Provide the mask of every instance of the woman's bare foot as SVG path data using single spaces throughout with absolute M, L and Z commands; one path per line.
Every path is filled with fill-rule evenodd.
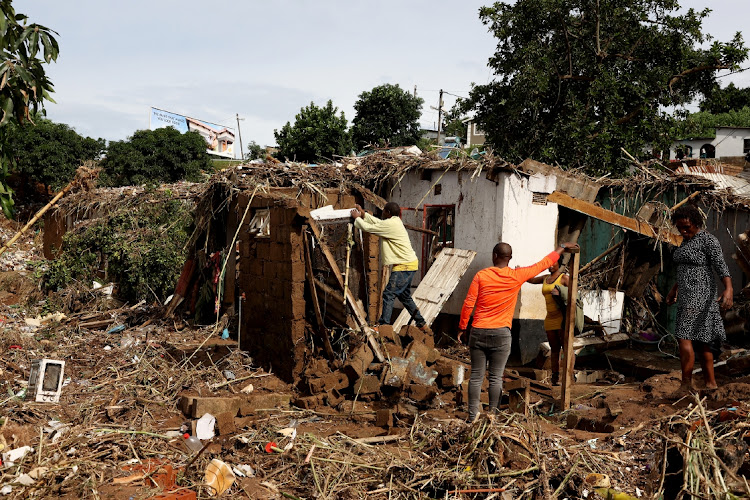
M 675 400 L 683 398 L 690 395 L 696 391 L 692 385 L 692 382 L 684 382 L 680 384 L 679 388 L 668 396 L 668 399 L 673 399 Z

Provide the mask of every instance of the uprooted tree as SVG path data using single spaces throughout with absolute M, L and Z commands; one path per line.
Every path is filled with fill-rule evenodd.
M 30 118 L 43 104 L 45 100 L 52 101 L 49 95 L 53 90 L 53 86 L 45 72 L 44 65 L 57 59 L 59 51 L 58 43 L 52 34 L 56 33 L 50 29 L 37 24 L 26 24 L 28 19 L 26 15 L 16 13 L 10 0 L 0 0 L 0 108 L 2 115 L 0 122 L 0 205 L 6 217 L 12 217 L 14 212 L 13 193 L 6 183 L 11 157 L 7 141 L 6 125 L 14 121 L 22 125 L 31 122 Z
M 664 150 L 673 139 L 669 134 L 677 117 L 666 109 L 687 104 L 711 90 L 715 84 L 717 71 L 734 69 L 747 58 L 748 51 L 739 32 L 727 44 L 715 41 L 709 46 L 702 46 L 712 38 L 702 30 L 702 21 L 710 13 L 708 9 L 698 12 L 692 9 L 678 16 L 679 3 L 675 0 L 600 0 L 588 2 L 571 2 L 567 0 L 518 0 L 512 5 L 500 2 L 480 10 L 480 18 L 498 40 L 496 51 L 487 64 L 495 71 L 496 81 L 473 87 L 466 108 L 476 110 L 476 119 L 496 152 L 511 161 L 528 157 L 566 167 L 582 167 L 594 174 L 609 172 L 622 173 L 628 167 L 620 148 L 639 156 L 648 146 Z

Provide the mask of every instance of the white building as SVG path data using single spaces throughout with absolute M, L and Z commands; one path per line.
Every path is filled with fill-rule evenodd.
M 715 158 L 742 157 L 746 155 L 750 152 L 750 127 L 716 127 L 716 136 L 712 138 L 694 138 L 677 141 L 671 147 L 669 159 L 677 159 L 678 151 L 682 151 L 685 159 L 696 158 Z
M 491 251 L 499 241 L 508 242 L 514 248 L 510 266 L 527 266 L 535 263 L 554 250 L 557 244 L 558 205 L 546 202 L 546 195 L 554 191 L 557 185 L 557 175 L 529 174 L 503 169 L 489 177 L 486 170 L 479 173 L 469 170 L 428 170 L 411 171 L 393 188 L 390 200 L 397 202 L 402 208 L 402 218 L 405 223 L 439 232 L 440 236 L 410 231 L 412 244 L 420 260 L 420 272 L 412 286 L 417 285 L 421 277 L 428 269 L 431 258 L 444 246 L 475 250 L 477 256 L 442 310 L 444 314 L 458 315 L 473 277 L 481 269 L 492 266 Z M 519 346 L 521 359 L 525 364 L 537 355 L 539 343 L 546 339 L 543 324 L 546 313 L 545 303 L 540 286 L 524 284 L 521 290 L 515 315 L 520 320 L 514 330 L 514 345 Z M 519 334 L 523 341 L 518 345 Z

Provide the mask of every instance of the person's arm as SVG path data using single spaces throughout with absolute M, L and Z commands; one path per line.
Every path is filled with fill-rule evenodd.
M 479 276 L 477 273 L 474 277 L 467 293 L 461 312 L 459 325 L 459 329 L 457 337 L 458 342 L 460 343 L 468 325 L 469 319 L 475 307 L 479 289 Z
M 376 218 L 368 213 L 364 212 L 360 212 L 361 216 L 355 218 L 354 224 L 357 228 L 380 237 L 387 237 L 392 231 L 391 225 L 387 223 L 387 220 L 383 220 Z
M 526 280 L 526 283 L 533 284 L 541 284 L 543 283 L 545 278 L 551 275 L 547 274 L 549 275 L 539 276 L 533 277 Z
M 676 303 L 678 290 L 678 285 L 676 282 L 668 294 L 666 298 L 666 302 L 668 305 L 672 305 Z
M 707 255 L 714 269 L 724 285 L 724 289 L 717 299 L 717 301 L 722 309 L 730 309 L 733 305 L 733 288 L 728 267 L 724 259 L 722 250 L 718 239 L 710 235 L 706 238 L 707 244 Z
M 569 276 L 566 274 L 562 274 L 561 284 L 566 287 L 569 287 Z
M 557 247 L 554 251 L 547 255 L 545 258 L 533 265 L 516 269 L 519 281 L 524 282 L 536 276 L 545 269 L 550 267 L 551 265 L 559 260 L 560 256 L 566 248 L 572 248 L 578 246 L 573 243 L 566 242 Z

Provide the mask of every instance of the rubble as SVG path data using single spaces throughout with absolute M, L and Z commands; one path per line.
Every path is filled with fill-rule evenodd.
M 21 304 L 17 293 L 0 285 L 0 379 L 3 399 L 0 429 L 3 480 L 0 491 L 10 498 L 204 498 L 222 491 L 231 498 L 475 498 L 482 493 L 500 498 L 593 498 L 597 495 L 626 494 L 636 498 L 670 498 L 683 487 L 699 497 L 750 496 L 746 481 L 750 384 L 747 351 L 741 348 L 726 354 L 717 367 L 720 390 L 675 401 L 669 397 L 680 383 L 668 341 L 658 341 L 651 352 L 625 333 L 659 331 L 627 304 L 617 333 L 590 322 L 594 333 L 576 340 L 582 349 L 577 372 L 570 411 L 559 411 L 560 388 L 548 386 L 549 373 L 542 365 L 507 368 L 502 409 L 466 424 L 466 394 L 470 370 L 468 349 L 412 326 L 370 328 L 361 320 L 377 308 L 377 256 L 369 242 L 357 240 L 366 253 L 353 255 L 348 293 L 338 284 L 346 233 L 328 224 L 317 235 L 304 210 L 317 197 L 340 210 L 359 195 L 365 199 L 392 174 L 437 163 L 422 156 L 398 159 L 384 154 L 346 166 L 245 165 L 216 179 L 203 191 L 230 205 L 229 219 L 211 219 L 214 208 L 194 185 L 182 194 L 197 200 L 196 247 L 206 247 L 185 270 L 167 307 L 150 299 L 128 304 L 91 289 L 91 283 L 50 294 L 42 304 Z M 249 267 L 268 277 L 264 282 L 246 281 L 242 301 L 231 286 L 208 301 L 210 309 L 219 304 L 210 325 L 199 326 L 191 312 L 199 269 L 221 279 L 221 269 L 202 267 L 225 248 L 235 249 L 240 270 L 232 275 L 241 280 Z M 34 359 L 66 360 L 59 403 L 41 403 L 22 397 Z M 591 266 L 587 282 L 594 283 L 619 254 L 614 251 Z M 202 437 L 204 445 L 193 454 L 182 443 L 184 434 Z M 268 240 L 247 241 L 246 232 L 224 231 L 227 227 L 268 233 Z M 628 286 L 643 288 L 642 303 L 655 298 L 651 284 L 633 281 Z M 265 223 L 256 212 L 240 223 L 243 208 L 270 209 Z M 32 328 L 25 320 L 59 311 L 66 316 L 54 316 Z M 74 192 L 70 202 L 92 209 L 91 199 Z M 475 172 L 477 164 L 467 160 L 453 167 Z M 512 168 L 500 160 L 490 158 L 490 167 Z M 207 420 L 213 437 L 197 431 Z M 262 317 L 273 319 L 272 329 L 258 323 Z M 32 234 L 21 244 L 33 248 Z

